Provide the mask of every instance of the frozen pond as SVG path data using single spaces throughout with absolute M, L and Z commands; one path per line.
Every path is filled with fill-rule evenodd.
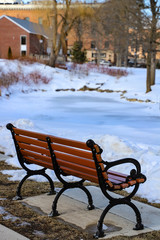
M 1 123 L 6 124 L 7 122 L 14 121 L 18 119 L 27 119 L 32 120 L 36 127 L 43 131 L 47 131 L 56 134 L 69 137 L 80 138 L 108 134 L 117 136 L 124 139 L 146 144 L 158 145 L 160 141 L 160 115 L 152 115 L 149 111 L 149 104 L 128 102 L 119 100 L 119 98 L 112 99 L 112 94 L 105 95 L 101 94 L 81 93 L 80 94 L 74 93 L 59 93 L 49 94 L 46 92 L 43 93 L 33 92 L 29 94 L 16 94 L 16 96 L 12 95 L 9 99 L 0 100 L 1 116 Z

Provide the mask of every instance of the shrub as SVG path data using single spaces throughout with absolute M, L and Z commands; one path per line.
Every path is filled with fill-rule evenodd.
M 11 47 L 9 45 L 8 52 L 8 59 L 12 59 L 13 58 L 12 53 Z
M 25 76 L 22 72 L 12 72 L 14 71 L 7 73 L 1 73 L 0 76 L 0 87 L 5 87 L 8 91 L 9 86 L 10 86 L 18 82 L 23 82 L 28 85 L 37 84 L 41 83 L 46 84 L 48 84 L 51 80 L 51 79 L 45 76 L 43 76 L 39 73 L 36 71 L 34 71 L 29 74 Z
M 86 50 L 82 51 L 82 44 L 79 42 L 75 42 L 72 49 L 71 53 L 72 57 L 72 61 L 75 63 L 77 63 L 81 64 L 85 62 L 86 62 L 87 58 L 86 60 Z
M 68 70 L 72 73 L 84 76 L 88 76 L 89 74 L 89 72 L 96 72 L 101 73 L 115 77 L 119 78 L 123 76 L 127 76 L 128 74 L 127 70 L 118 68 L 112 68 L 105 66 L 99 66 L 95 64 L 91 63 L 83 64 L 81 64 L 72 63 L 68 65 Z

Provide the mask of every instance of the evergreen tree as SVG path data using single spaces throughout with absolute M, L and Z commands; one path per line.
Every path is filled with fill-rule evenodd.
M 12 59 L 12 51 L 10 46 L 9 45 L 8 52 L 8 59 Z
M 71 52 L 72 56 L 72 60 L 73 62 L 82 64 L 83 63 L 87 60 L 86 55 L 86 50 L 83 51 L 82 48 L 82 43 L 80 42 L 75 42 L 74 44 Z

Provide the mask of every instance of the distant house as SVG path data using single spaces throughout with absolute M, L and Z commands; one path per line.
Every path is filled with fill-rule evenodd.
M 4 58 L 4 59 L 8 58 L 8 54 L 11 49 L 13 59 L 14 58 L 17 58 L 21 56 L 35 56 L 40 55 L 38 56 L 46 55 L 49 51 L 50 40 L 52 36 L 52 34 L 49 29 L 45 29 L 42 25 L 31 22 L 17 18 L 4 15 L 0 17 L 0 58 Z

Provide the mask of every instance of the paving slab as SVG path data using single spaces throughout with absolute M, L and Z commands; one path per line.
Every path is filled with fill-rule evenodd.
M 81 228 L 85 231 L 92 233 L 96 233 L 96 226 L 103 209 L 108 205 L 109 201 L 105 198 L 101 192 L 100 188 L 93 186 L 89 186 L 88 189 L 92 195 L 95 207 L 92 211 L 87 210 L 87 198 L 84 192 L 78 189 L 73 189 L 65 191 L 58 201 L 57 209 L 60 215 L 57 217 L 64 220 L 64 221 Z M 139 231 L 132 230 L 136 222 L 135 214 L 131 208 L 126 205 L 125 206 L 121 205 L 118 208 L 117 206 L 111 209 L 109 213 L 105 216 L 104 227 L 106 236 L 102 238 L 105 239 L 112 237 L 121 235 L 124 236 L 132 236 L 137 235 L 141 233 L 149 232 L 155 230 L 160 230 L 160 209 L 141 203 L 137 201 L 133 201 L 139 209 L 141 213 L 144 226 L 145 226 L 143 230 L 137 230 Z M 28 197 L 22 201 L 40 210 L 47 214 L 51 213 L 51 208 L 55 195 L 49 196 L 45 194 L 33 197 Z
M 29 239 L 12 230 L 2 225 L 0 225 L 0 239 L 3 240 L 29 240 Z

